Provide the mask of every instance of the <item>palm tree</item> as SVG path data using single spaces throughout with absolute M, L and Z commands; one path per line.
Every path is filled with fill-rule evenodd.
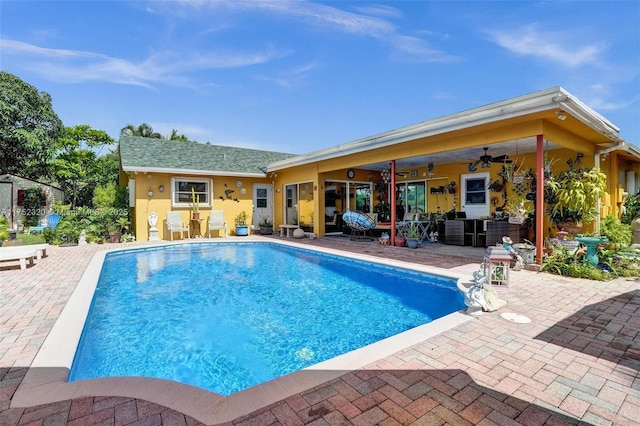
M 131 124 L 128 125 L 121 129 L 121 134 L 125 134 L 131 136 L 147 137 L 148 138 L 165 139 L 160 133 L 154 131 L 151 125 L 146 123 L 142 123 L 137 127 Z
M 178 134 L 178 132 L 176 129 L 172 129 L 170 136 L 167 138 L 170 140 L 172 140 L 184 142 L 189 142 L 189 139 L 183 134 Z

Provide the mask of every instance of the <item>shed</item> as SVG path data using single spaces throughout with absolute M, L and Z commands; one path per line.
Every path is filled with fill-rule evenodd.
M 45 183 L 11 174 L 0 175 L 0 214 L 6 217 L 13 229 L 21 229 L 25 216 L 25 212 L 22 201 L 26 190 L 35 186 L 42 189 L 42 201 L 41 208 L 36 212 L 40 220 L 44 219 L 51 212 L 54 202 L 64 200 L 64 194 L 63 190 L 50 184 Z

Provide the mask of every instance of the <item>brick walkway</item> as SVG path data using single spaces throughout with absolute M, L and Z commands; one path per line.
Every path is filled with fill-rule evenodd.
M 345 371 L 341 377 L 235 420 L 231 424 L 252 425 L 375 425 L 468 425 L 559 425 L 564 424 L 637 425 L 640 412 L 640 289 L 637 281 L 622 278 L 606 283 L 566 278 L 526 271 L 512 272 L 510 290 L 499 293 L 509 304 L 500 311 L 482 316 L 356 371 Z M 25 271 L 0 265 L 1 312 L 0 321 L 0 425 L 195 425 L 200 423 L 186 415 L 146 401 L 105 395 L 63 401 L 38 407 L 10 408 L 11 398 L 94 253 L 107 247 L 94 245 L 68 248 L 52 247 L 47 257 Z M 328 237 L 300 242 L 390 258 L 408 260 L 470 274 L 476 269 L 482 251 L 436 245 L 416 249 L 382 247 L 374 243 L 351 243 L 348 239 Z M 527 315 L 533 322 L 523 324 L 502 319 L 501 311 Z

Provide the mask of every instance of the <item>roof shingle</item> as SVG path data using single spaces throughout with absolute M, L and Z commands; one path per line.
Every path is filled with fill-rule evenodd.
M 120 140 L 120 150 L 121 166 L 124 171 L 151 171 L 155 169 L 159 171 L 194 172 L 208 172 L 212 174 L 264 174 L 263 170 L 268 164 L 296 156 L 292 154 L 216 145 L 204 144 L 196 142 L 186 142 L 121 135 Z

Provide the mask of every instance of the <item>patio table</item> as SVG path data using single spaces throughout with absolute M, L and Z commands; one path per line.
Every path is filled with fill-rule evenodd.
M 413 224 L 417 225 L 420 232 L 420 236 L 419 241 L 422 242 L 428 239 L 429 230 L 431 226 L 432 220 L 426 220 L 424 221 L 406 221 L 396 222 L 397 236 L 402 236 L 406 238 L 409 229 Z

